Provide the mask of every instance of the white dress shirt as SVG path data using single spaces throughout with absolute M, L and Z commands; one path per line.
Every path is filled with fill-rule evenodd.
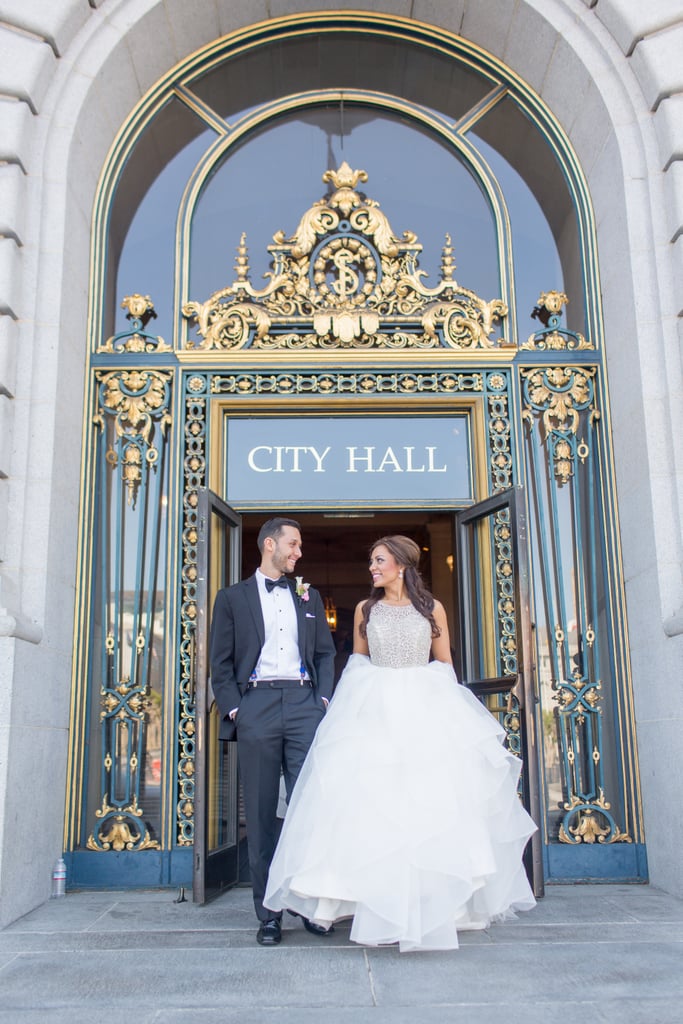
M 265 640 L 259 659 L 252 675 L 252 679 L 261 680 L 287 678 L 300 679 L 303 671 L 305 680 L 310 678 L 301 660 L 298 643 L 298 625 L 295 604 L 290 587 L 274 587 L 269 593 L 266 587 L 266 577 L 258 568 L 255 574 L 264 622 Z M 230 713 L 230 719 L 234 718 L 238 709 L 234 708 Z M 323 698 L 324 706 L 328 706 L 328 700 Z
M 265 630 L 265 640 L 260 657 L 255 667 L 254 675 L 257 680 L 280 679 L 300 679 L 302 670 L 298 641 L 298 625 L 295 605 L 290 587 L 274 587 L 269 593 L 266 587 L 266 576 L 257 568 L 256 577 Z

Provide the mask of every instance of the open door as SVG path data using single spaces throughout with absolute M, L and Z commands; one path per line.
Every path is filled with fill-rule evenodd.
M 530 589 L 528 561 L 528 533 L 523 488 L 515 487 L 458 512 L 455 516 L 460 618 L 460 678 L 506 726 L 509 749 L 523 759 L 522 794 L 524 805 L 539 828 L 526 849 L 525 864 L 534 895 L 539 898 L 544 893 L 540 828 L 540 796 L 538 778 L 538 753 L 536 746 L 535 670 L 530 612 Z
M 210 686 L 209 671 L 209 637 L 211 613 L 217 590 L 239 581 L 241 560 L 241 517 L 212 492 L 202 487 L 199 491 L 197 543 L 196 638 L 193 676 L 195 688 L 195 822 L 193 900 L 202 904 L 238 882 L 239 874 L 239 797 L 236 743 L 218 741 L 219 717 Z

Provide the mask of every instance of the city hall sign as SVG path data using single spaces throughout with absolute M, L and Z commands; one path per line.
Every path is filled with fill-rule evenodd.
M 467 414 L 431 416 L 251 417 L 225 418 L 226 441 L 225 492 L 229 502 L 239 508 L 263 508 L 281 505 L 312 507 L 362 505 L 447 506 L 472 500 L 470 426 Z

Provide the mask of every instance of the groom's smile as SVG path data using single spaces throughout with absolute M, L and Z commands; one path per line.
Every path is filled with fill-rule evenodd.
M 271 557 L 272 568 L 281 573 L 290 573 L 294 571 L 296 564 L 302 553 L 302 544 L 300 532 L 296 528 L 289 526 L 285 526 L 277 541 Z

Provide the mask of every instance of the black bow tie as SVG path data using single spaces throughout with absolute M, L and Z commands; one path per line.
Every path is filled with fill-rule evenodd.
M 265 583 L 268 594 L 276 587 L 287 588 L 287 581 L 285 576 L 282 576 L 275 580 L 267 578 L 265 579 Z

